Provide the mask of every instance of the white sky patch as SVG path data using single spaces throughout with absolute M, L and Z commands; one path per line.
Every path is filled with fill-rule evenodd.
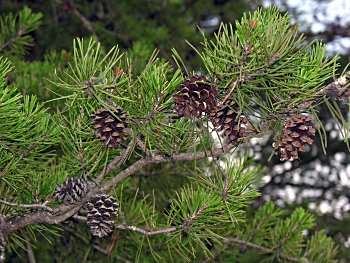
M 297 22 L 301 24 L 301 31 L 306 30 L 308 27 L 314 33 L 318 33 L 324 31 L 326 26 L 325 24 L 335 22 L 343 26 L 350 23 L 350 0 L 344 0 L 319 1 L 311 0 L 286 0 L 287 5 L 292 12 L 298 14 L 297 17 L 292 17 L 292 23 Z M 343 38 L 338 38 L 326 45 L 327 50 L 332 54 L 339 53 L 343 54 L 348 53 L 350 46 L 350 38 L 346 37 L 347 38 L 341 37 Z M 266 7 L 270 5 L 283 6 L 283 0 L 264 0 L 264 6 Z
M 332 208 L 330 204 L 326 201 L 322 201 L 319 207 L 321 213 L 330 213 L 332 210 Z

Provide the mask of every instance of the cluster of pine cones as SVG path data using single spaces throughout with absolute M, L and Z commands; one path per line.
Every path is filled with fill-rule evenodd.
M 213 125 L 218 132 L 222 132 L 222 136 L 227 139 L 231 143 L 237 143 L 240 138 L 246 137 L 246 129 L 248 125 L 248 121 L 246 117 L 238 112 L 240 112 L 238 105 L 235 101 L 220 102 L 217 97 L 217 92 L 204 75 L 195 75 L 186 79 L 177 89 L 173 97 L 175 105 L 175 111 L 179 116 L 183 116 L 188 118 L 193 117 L 201 117 L 203 114 L 208 116 Z
M 189 118 L 194 117 L 198 118 L 204 115 L 208 116 L 214 127 L 229 143 L 235 144 L 252 133 L 251 126 L 247 117 L 242 113 L 237 103 L 232 100 L 222 102 L 217 98 L 218 92 L 204 75 L 195 75 L 185 79 L 179 86 L 173 96 L 175 107 L 175 111 L 179 116 Z M 276 138 L 274 145 L 282 161 L 287 160 L 292 161 L 299 158 L 298 153 L 308 151 L 313 141 L 311 137 L 315 135 L 316 131 L 314 127 L 312 118 L 308 115 L 300 114 L 296 114 L 291 116 L 286 122 L 280 138 Z M 104 144 L 113 150 L 119 147 L 124 147 L 123 142 L 128 139 L 128 127 L 129 121 L 126 112 L 119 106 L 110 102 L 110 109 L 101 108 L 91 115 L 93 127 L 96 129 L 95 136 L 99 138 Z M 76 193 L 83 195 L 85 190 L 81 189 L 82 193 Z M 69 203 L 69 200 L 64 201 Z
M 111 196 L 101 193 L 103 194 L 97 194 L 93 196 L 88 200 L 87 200 L 82 209 L 86 212 L 87 220 L 87 224 L 90 228 L 92 235 L 102 238 L 106 236 L 113 231 L 114 225 L 114 219 L 117 215 L 119 205 L 115 198 Z M 88 191 L 90 182 L 81 178 L 74 177 L 68 179 L 61 184 L 56 186 L 55 197 L 62 201 L 66 204 L 72 204 L 80 201 L 84 198 Z
M 175 105 L 175 111 L 179 116 L 183 116 L 188 118 L 193 117 L 200 117 L 203 115 L 207 115 L 217 131 L 222 132 L 222 136 L 227 139 L 230 143 L 237 143 L 240 139 L 248 136 L 250 124 L 247 117 L 240 113 L 240 109 L 235 101 L 231 100 L 224 103 L 220 102 L 217 97 L 217 91 L 210 83 L 206 77 L 202 75 L 195 75 L 185 79 L 183 83 L 177 88 L 176 92 L 173 96 Z M 281 138 L 277 138 L 273 146 L 277 149 L 276 154 L 279 154 L 281 161 L 288 160 L 292 161 L 299 158 L 298 154 L 309 150 L 309 147 L 313 141 L 310 137 L 315 135 L 316 131 L 314 127 L 312 117 L 308 115 L 300 114 L 294 114 L 286 122 L 281 135 Z

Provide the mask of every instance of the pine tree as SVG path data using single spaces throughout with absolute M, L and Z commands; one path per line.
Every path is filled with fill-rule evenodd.
M 276 138 L 275 151 L 284 159 L 303 158 L 297 154 L 306 143 L 312 147 L 310 136 L 322 136 L 323 126 L 317 115 L 317 106 L 325 102 L 336 115 L 339 125 L 346 133 L 349 129 L 342 115 L 331 101 L 326 83 L 335 73 L 338 58 L 328 59 L 325 55 L 325 46 L 317 42 L 305 44 L 303 37 L 298 37 L 297 26 L 290 24 L 290 17 L 280 14 L 276 8 L 269 8 L 244 16 L 236 25 L 222 24 L 214 42 L 203 36 L 203 51 L 198 51 L 206 70 L 200 77 L 186 70 L 179 54 L 174 49 L 174 55 L 178 68 L 173 67 L 154 52 L 140 74 L 135 74 L 128 54 L 122 54 L 116 46 L 107 51 L 93 39 L 74 39 L 73 53 L 67 67 L 55 71 L 56 75 L 50 82 L 55 88 L 56 100 L 60 100 L 63 106 L 50 111 L 33 96 L 21 96 L 16 88 L 8 83 L 7 77 L 12 69 L 11 63 L 6 57 L 0 57 L 0 252 L 3 257 L 35 245 L 41 250 L 40 234 L 51 240 L 61 240 L 56 235 L 73 237 L 71 256 L 68 248 L 53 257 L 69 258 L 72 263 L 78 259 L 106 262 L 107 256 L 115 261 L 168 262 L 219 260 L 249 262 L 244 257 L 255 251 L 255 260 L 273 262 L 336 262 L 337 247 L 323 231 L 315 231 L 315 220 L 309 212 L 299 208 L 288 215 L 268 201 L 254 213 L 249 215 L 249 208 L 259 193 L 256 186 L 263 171 L 241 147 L 244 141 L 267 134 Z M 141 192 L 140 181 L 143 171 L 152 170 L 163 181 L 160 190 L 147 195 Z M 348 76 L 344 74 L 332 85 L 342 94 L 346 94 L 348 87 Z M 25 37 L 12 45 L 22 47 L 11 50 L 20 56 L 29 42 Z M 28 19 L 29 28 L 35 28 L 40 17 L 26 10 L 26 14 L 34 19 Z M 19 16 L 10 16 L 3 20 L 13 25 Z M 158 179 L 153 177 L 146 181 L 150 184 Z M 4 43 L 9 36 L 5 34 L 0 40 Z

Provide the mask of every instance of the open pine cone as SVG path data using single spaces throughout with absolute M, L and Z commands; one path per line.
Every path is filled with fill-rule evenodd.
M 202 115 L 202 113 L 209 113 L 216 104 L 216 100 L 217 92 L 213 86 L 209 84 L 209 83 L 205 76 L 201 75 L 199 76 L 195 75 L 186 79 L 177 89 L 176 93 L 173 95 L 175 106 L 175 112 L 177 112 L 179 116 L 184 116 L 188 118 L 193 116 L 198 117 Z
M 299 158 L 298 154 L 301 152 L 305 152 L 309 150 L 309 145 L 313 144 L 312 136 L 315 136 L 316 130 L 313 124 L 313 119 L 310 115 L 300 114 L 295 114 L 289 118 L 286 122 L 282 132 L 281 138 L 278 145 L 278 150 L 275 154 L 280 154 L 280 161 L 288 160 L 292 161 Z M 273 147 L 277 147 L 277 141 L 274 141 Z
M 59 184 L 56 186 L 55 197 L 62 201 L 66 204 L 71 204 L 80 200 L 85 196 L 88 190 L 88 182 L 85 180 L 81 178 L 76 177 L 72 177 L 63 182 L 63 184 Z
M 237 143 L 239 139 L 247 136 L 246 132 L 246 128 L 248 125 L 248 121 L 246 117 L 242 115 L 238 116 L 239 109 L 238 104 L 232 100 L 224 104 L 220 103 L 219 102 L 215 109 L 210 112 L 209 117 L 214 126 L 218 131 L 222 132 L 223 137 L 227 139 L 231 143 Z
M 97 131 L 96 131 L 95 135 L 106 145 L 110 148 L 113 149 L 120 147 L 122 142 L 127 140 L 128 134 L 127 130 L 128 124 L 127 114 L 122 108 L 115 104 L 112 104 L 114 111 L 115 117 L 111 112 L 104 108 L 101 108 L 91 115 L 92 120 L 93 118 L 92 124 Z
M 100 194 L 92 197 L 87 203 L 87 224 L 89 225 L 92 235 L 102 238 L 106 236 L 113 231 L 114 225 L 113 218 L 117 216 L 117 213 L 119 206 L 118 202 L 112 197 L 108 195 L 104 194 Z

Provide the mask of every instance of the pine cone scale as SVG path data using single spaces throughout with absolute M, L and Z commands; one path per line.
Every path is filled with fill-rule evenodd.
M 208 84 L 208 82 L 204 76 L 199 76 L 195 75 L 186 79 L 177 89 L 176 93 L 173 96 L 175 107 L 175 111 L 179 116 L 183 116 L 188 118 L 193 117 L 200 117 L 203 113 L 208 114 L 211 110 L 216 104 L 216 100 L 217 92 L 214 87 Z
M 91 117 L 93 119 L 92 123 L 93 127 L 98 131 L 94 132 L 96 137 L 103 141 L 103 145 L 107 146 L 113 150 L 121 146 L 122 142 L 127 140 L 128 136 L 127 128 L 128 124 L 127 114 L 122 108 L 115 104 L 111 104 L 114 110 L 115 117 L 111 112 L 103 108 L 96 111 Z
M 312 117 L 308 115 L 302 114 L 297 114 L 292 116 L 287 120 L 285 125 L 283 129 L 280 141 L 278 145 L 278 150 L 275 154 L 280 154 L 280 161 L 288 160 L 292 161 L 299 158 L 299 153 L 308 151 L 310 146 L 308 145 L 312 145 L 313 141 L 310 137 L 316 135 L 316 130 L 314 127 Z M 275 142 L 273 147 L 277 147 L 277 142 Z
M 85 196 L 88 191 L 88 186 L 89 182 L 81 178 L 75 177 L 71 177 L 73 178 L 69 178 L 61 184 L 57 185 L 56 188 L 54 196 L 68 205 L 79 201 Z
M 87 224 L 89 225 L 92 235 L 97 236 L 101 238 L 106 236 L 113 231 L 114 224 L 113 217 L 117 216 L 117 212 L 119 205 L 116 200 L 112 197 L 104 194 L 100 194 L 93 197 L 88 201 L 87 205 L 88 209 L 87 216 Z
M 243 116 L 238 115 L 239 110 L 238 109 L 238 105 L 233 101 L 228 102 L 230 103 L 224 104 L 219 103 L 214 110 L 213 109 L 209 115 L 209 118 L 213 124 L 213 125 L 219 132 L 223 132 L 223 136 L 227 139 L 232 143 L 237 143 L 239 139 L 246 136 L 246 130 L 243 126 L 247 124 L 247 119 Z

